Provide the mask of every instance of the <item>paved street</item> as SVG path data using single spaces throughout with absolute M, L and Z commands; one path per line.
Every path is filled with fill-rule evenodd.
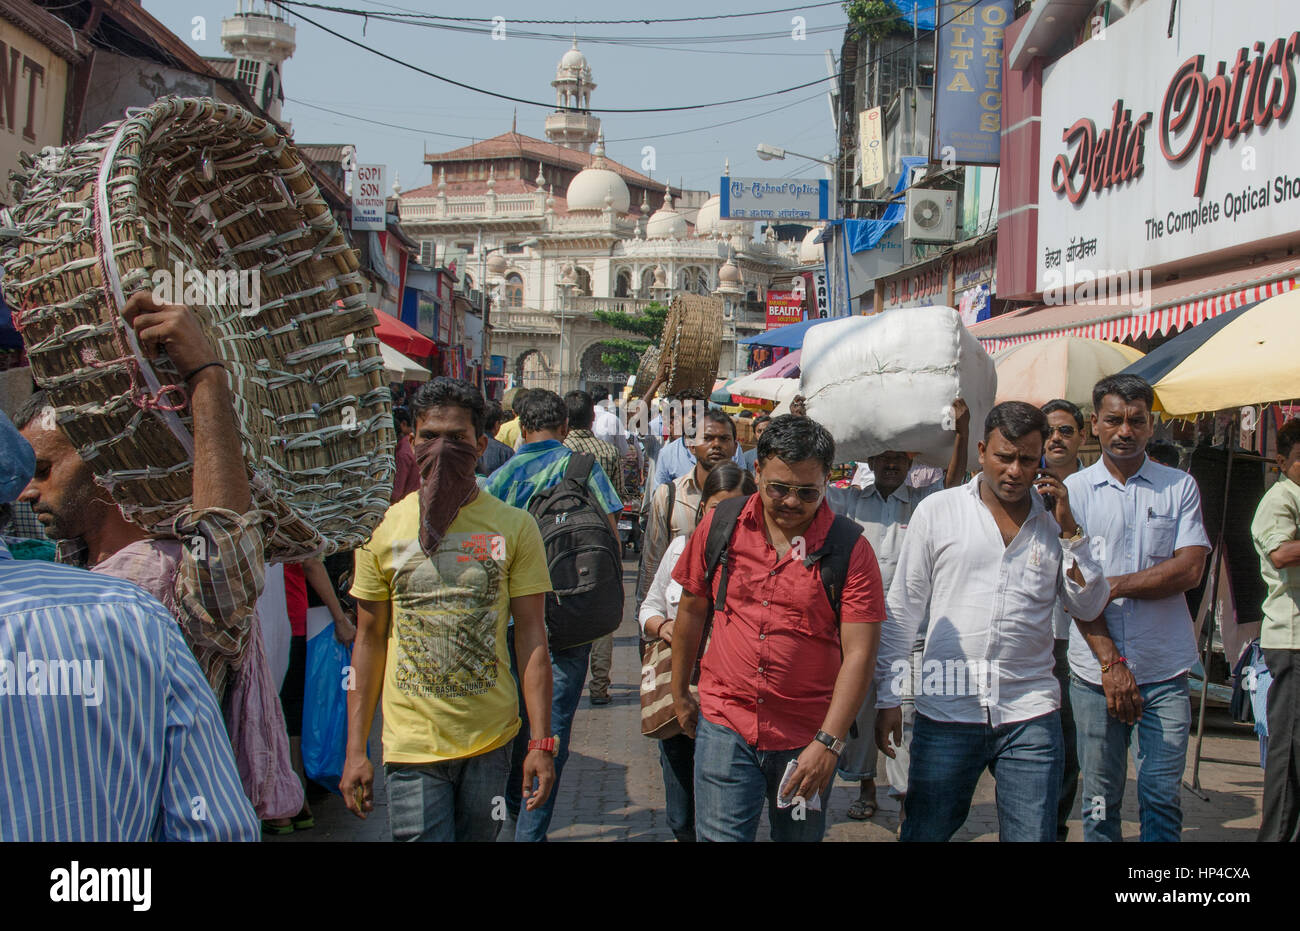
M 576 718 L 571 753 L 562 779 L 550 839 L 558 841 L 672 841 L 663 810 L 664 799 L 657 744 L 640 735 L 638 691 L 640 667 L 631 593 L 636 564 L 625 562 L 625 586 L 628 592 L 625 620 L 616 636 L 610 706 L 592 707 L 585 694 Z M 1259 823 L 1262 782 L 1256 738 L 1251 727 L 1233 724 L 1224 710 L 1210 709 L 1203 756 L 1251 764 L 1201 763 L 1201 780 L 1208 802 L 1184 789 L 1184 841 L 1254 842 Z M 364 823 L 347 812 L 336 795 L 316 804 L 317 828 L 274 841 L 388 840 L 386 801 L 381 783 L 377 788 L 375 810 Z M 880 809 L 869 822 L 850 821 L 845 814 L 858 789 L 838 781 L 832 793 L 827 841 L 894 841 L 898 810 L 882 788 L 878 793 Z M 993 778 L 987 775 L 981 782 L 968 820 L 956 840 L 996 841 L 997 821 Z M 1130 762 L 1130 779 L 1123 809 L 1126 839 L 1137 839 L 1136 791 Z M 371 741 L 371 752 L 382 784 L 378 720 Z M 1079 821 L 1071 821 L 1071 841 L 1081 840 Z M 762 826 L 758 839 L 768 840 L 767 825 Z

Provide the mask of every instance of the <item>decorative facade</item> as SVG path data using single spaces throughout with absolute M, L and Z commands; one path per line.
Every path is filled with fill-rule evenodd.
M 453 151 L 427 155 L 434 182 L 399 196 L 402 228 L 421 244 L 422 263 L 455 264 L 459 274 L 493 295 L 489 353 L 504 357 L 507 384 L 562 389 L 605 387 L 618 394 L 629 375 L 611 371 L 601 362 L 601 342 L 629 335 L 594 318 L 597 308 L 634 315 L 655 299 L 666 302 L 674 291 L 721 295 L 727 300 L 728 314 L 719 369 L 723 376 L 740 369 L 735 340 L 765 329 L 765 291 L 787 289 L 798 260 L 798 242 L 779 241 L 771 229 L 756 237 L 754 223 L 720 220 L 717 197 L 702 191 L 674 192 L 663 184 L 606 157 L 600 122 L 590 115 L 591 70 L 575 45 L 561 60 L 556 79 L 557 110 L 546 119 L 547 142 L 512 131 Z M 594 133 L 594 150 L 588 153 L 585 133 Z

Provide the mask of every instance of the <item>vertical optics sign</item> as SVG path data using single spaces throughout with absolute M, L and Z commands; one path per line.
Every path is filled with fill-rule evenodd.
M 934 138 L 931 153 L 931 161 L 951 161 L 958 164 L 997 165 L 1000 160 L 1002 77 L 1005 27 L 1011 19 L 1014 0 L 977 0 L 963 5 L 945 6 L 944 10 L 960 10 L 951 21 L 941 26 L 938 32 L 938 58 L 936 65 Z

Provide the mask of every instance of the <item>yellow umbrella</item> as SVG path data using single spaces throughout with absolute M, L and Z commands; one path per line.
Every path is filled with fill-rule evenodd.
M 1189 329 L 1154 350 L 1139 363 L 1128 369 L 1151 383 L 1156 393 L 1157 407 L 1170 416 L 1185 416 L 1300 397 L 1300 290 L 1292 290 L 1275 297 L 1237 308 Z
M 998 377 L 996 403 L 1017 399 L 1040 407 L 1052 399 L 1063 398 L 1085 409 L 1092 407 L 1092 387 L 1102 378 L 1121 371 L 1143 356 L 1140 351 L 1116 342 L 1070 336 L 1063 336 L 1026 342 L 1008 347 L 993 356 Z

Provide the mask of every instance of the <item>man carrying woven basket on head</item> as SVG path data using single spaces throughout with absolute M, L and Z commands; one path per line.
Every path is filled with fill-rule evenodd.
M 148 292 L 139 292 L 129 299 L 122 312 L 143 346 L 165 351 L 186 384 L 193 422 L 194 446 L 192 502 L 173 519 L 169 538 L 154 538 L 126 519 L 55 422 L 55 412 L 44 392 L 36 393 L 19 412 L 14 422 L 37 453 L 36 475 L 21 494 L 59 546 L 58 560 L 133 582 L 160 600 L 175 616 L 185 640 L 222 706 L 245 793 L 262 819 L 296 816 L 303 807 L 303 788 L 292 769 L 285 722 L 262 645 L 254 606 L 264 582 L 263 523 L 269 516 L 254 507 L 226 373 L 193 314 L 185 306 L 156 303 Z

